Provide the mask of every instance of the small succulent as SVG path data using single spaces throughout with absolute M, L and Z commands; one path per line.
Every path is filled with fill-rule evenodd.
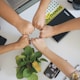
M 23 52 L 19 55 L 16 56 L 16 62 L 17 66 L 16 71 L 16 76 L 18 79 L 27 78 L 27 80 L 38 80 L 38 76 L 37 73 L 41 71 L 40 63 L 43 61 L 47 61 L 46 62 L 48 61 L 40 56 L 42 56 L 42 53 L 40 51 L 36 51 L 36 52 L 33 50 L 35 49 L 29 46 L 25 47 L 23 50 L 25 51 Z

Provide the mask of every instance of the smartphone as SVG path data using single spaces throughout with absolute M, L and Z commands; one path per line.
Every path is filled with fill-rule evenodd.
M 4 45 L 6 43 L 7 39 L 2 36 L 0 36 L 0 45 Z
M 48 77 L 49 79 L 56 78 L 60 72 L 60 71 L 51 61 L 50 63 L 47 67 L 44 72 L 44 75 Z

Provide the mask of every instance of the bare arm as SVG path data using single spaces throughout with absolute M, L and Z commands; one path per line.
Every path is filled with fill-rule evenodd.
M 29 34 L 33 32 L 34 30 L 34 28 L 31 23 L 21 18 L 9 5 L 4 2 L 4 0 L 0 0 L 0 16 L 10 23 L 11 24 L 17 28 L 20 33 L 25 34 Z
M 21 22 L 21 19 L 17 13 L 7 4 L 6 4 L 4 0 L 0 0 L 0 16 L 13 25 L 17 27 L 18 23 Z
M 62 58 L 61 57 L 57 55 L 48 48 L 45 43 L 43 39 L 33 39 L 32 42 L 35 47 L 40 51 L 41 51 L 43 55 L 44 55 L 54 63 L 66 76 L 70 77 L 71 73 L 72 73 L 76 70 L 72 67 L 74 66 L 70 66 L 72 65 L 70 64 Z M 42 46 L 42 44 L 43 44 L 43 45 Z
M 16 42 L 6 45 L 1 45 L 0 48 L 0 54 L 1 54 L 14 50 L 21 49 L 29 45 L 29 40 L 27 35 L 22 36 L 17 42 Z
M 15 50 L 15 48 L 16 44 L 14 43 L 10 43 L 12 44 L 4 45 L 0 46 L 0 54 L 6 53 L 6 52 L 10 51 Z
M 47 0 L 45 3 L 45 0 L 41 0 L 38 10 L 42 11 L 40 12 L 45 12 L 51 0 Z
M 69 31 L 76 30 L 80 30 L 80 18 L 76 18 L 71 20 L 70 20 L 61 24 L 57 25 L 56 26 L 54 29 L 56 31 L 55 34 L 57 34 Z
M 41 30 L 43 27 L 45 23 L 45 18 L 46 10 L 51 0 L 46 0 L 48 1 L 43 0 L 39 0 L 41 1 L 37 11 L 33 19 L 33 25 L 37 28 Z
M 54 36 L 61 33 L 74 30 L 80 30 L 80 18 L 76 18 L 65 22 L 64 23 L 53 26 L 50 26 L 48 25 L 44 27 L 40 34 L 40 37 L 49 37 Z
M 70 77 L 71 73 L 72 73 L 76 70 L 72 67 L 74 66 L 72 66 L 66 61 L 64 59 L 57 55 L 53 52 L 47 48 L 43 50 L 42 53 L 55 64 L 66 76 Z

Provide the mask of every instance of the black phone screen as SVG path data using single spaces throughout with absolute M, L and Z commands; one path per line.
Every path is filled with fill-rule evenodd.
M 1 36 L 0 37 L 0 45 L 4 45 L 6 43 L 7 39 Z

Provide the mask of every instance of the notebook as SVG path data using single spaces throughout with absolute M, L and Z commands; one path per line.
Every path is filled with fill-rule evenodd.
M 50 4 L 49 5 L 47 10 L 46 11 L 46 24 L 53 26 L 64 22 L 69 20 L 75 18 L 68 10 L 61 5 L 55 0 L 51 0 Z M 64 32 L 66 33 L 62 33 L 58 35 L 51 37 L 58 42 L 66 36 L 69 32 Z
M 18 13 L 18 14 L 22 12 L 26 9 L 28 8 L 40 0 L 4 0 Z

